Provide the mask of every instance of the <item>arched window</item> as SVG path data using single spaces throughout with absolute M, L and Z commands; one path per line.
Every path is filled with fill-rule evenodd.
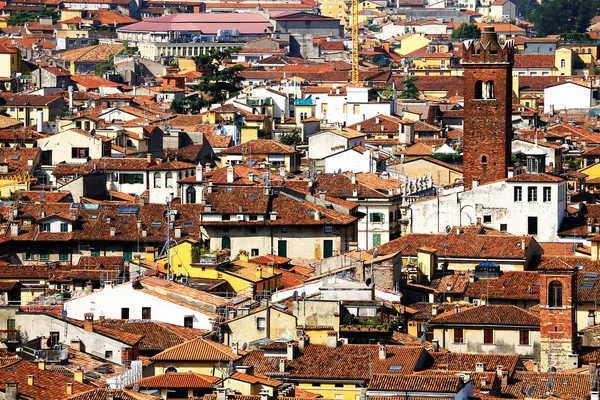
M 186 190 L 186 204 L 192 204 L 196 203 L 196 191 L 194 187 L 192 186 L 188 186 L 188 187 Z
M 154 186 L 156 188 L 160 188 L 161 186 L 161 175 L 159 172 L 155 172 L 153 176 Z
M 483 97 L 483 82 L 481 81 L 476 81 L 475 86 L 475 93 L 474 98 L 477 99 L 482 99 Z
M 549 284 L 548 291 L 548 307 L 562 307 L 562 284 L 557 281 L 553 281 Z
M 167 373 L 177 373 L 177 371 L 176 367 L 172 366 L 170 366 L 166 368 L 164 372 Z
M 560 63 L 560 67 L 563 68 L 567 67 L 566 66 L 566 61 L 565 59 L 561 59 Z
M 168 188 L 172 188 L 173 186 L 173 173 L 171 172 L 167 172 L 166 177 L 166 187 Z
M 483 98 L 486 99 L 494 99 L 494 82 L 490 80 L 491 81 L 487 81 L 484 88 Z
M 486 164 L 487 166 L 487 158 L 485 155 L 481 157 L 481 164 L 485 166 Z

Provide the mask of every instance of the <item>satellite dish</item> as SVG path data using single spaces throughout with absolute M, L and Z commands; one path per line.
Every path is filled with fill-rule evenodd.
M 532 397 L 534 393 L 534 389 L 535 390 L 533 385 L 530 385 L 528 389 L 527 394 L 530 397 Z
M 367 286 L 370 286 L 372 283 L 372 278 L 367 278 L 365 282 Z
M 245 341 L 242 345 L 241 349 L 245 351 L 247 349 L 248 345 L 247 341 L 246 343 Z
M 373 258 L 377 258 L 379 256 L 378 249 L 377 247 L 376 247 L 372 256 Z
M 64 310 L 61 312 L 61 314 L 62 318 L 66 318 L 67 316 L 67 310 L 62 309 Z
M 447 227 L 446 225 L 445 231 L 448 235 L 450 233 L 452 229 L 450 225 L 448 225 Z
M 338 174 L 341 174 L 342 173 L 342 169 L 340 169 L 342 168 L 338 169 Z
M 423 344 L 424 344 L 426 340 L 426 336 L 423 334 L 420 338 L 420 343 Z
M 306 292 L 303 291 L 301 295 L 301 299 L 304 300 L 306 296 Z
M 133 391 L 135 392 L 139 392 L 140 388 L 139 384 L 136 383 L 133 387 Z
M 292 296 L 294 301 L 296 301 L 298 297 L 298 291 L 296 290 L 294 291 Z

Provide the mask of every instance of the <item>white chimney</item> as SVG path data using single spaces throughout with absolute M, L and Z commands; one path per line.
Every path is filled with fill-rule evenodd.
M 44 131 L 44 114 L 43 110 L 38 110 L 37 113 L 37 132 L 39 133 L 43 133 Z
M 355 173 L 351 173 L 350 178 L 352 184 L 356 184 L 356 175 Z
M 438 309 L 439 305 L 437 304 L 432 304 L 431 313 L 432 316 L 437 316 L 438 312 Z
M 382 344 L 380 344 L 379 347 L 378 355 L 380 360 L 385 360 L 387 357 L 387 353 L 386 346 Z
M 316 210 L 314 213 L 314 218 L 316 221 L 320 220 L 320 211 Z
M 295 353 L 295 349 L 293 344 L 292 342 L 288 342 L 287 345 L 287 354 L 286 352 L 287 359 L 288 361 L 292 361 L 294 358 Z
M 19 232 L 19 227 L 17 223 L 11 223 L 10 228 L 11 236 L 18 236 Z
M 353 197 L 358 197 L 358 191 L 357 189 L 353 189 L 352 193 Z
M 69 99 L 68 97 L 69 110 L 73 110 L 74 106 L 73 105 L 73 95 L 74 89 L 72 85 L 68 87 L 68 93 Z
M 203 168 L 201 164 L 200 163 L 196 166 L 195 170 L 196 176 L 196 181 L 202 181 L 203 179 Z
M 477 188 L 479 185 L 479 179 L 473 179 L 472 184 L 472 188 Z
M 114 227 L 110 227 L 110 236 L 113 237 L 116 235 L 116 228 Z
M 479 373 L 484 372 L 484 364 L 481 362 L 477 362 L 475 365 L 475 372 Z
M 234 169 L 232 165 L 229 165 L 227 168 L 227 183 L 233 183 L 234 181 Z

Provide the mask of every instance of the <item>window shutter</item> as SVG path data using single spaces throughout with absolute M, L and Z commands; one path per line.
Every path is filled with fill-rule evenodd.
M 140 174 L 140 183 L 143 184 L 144 184 L 144 174 Z
M 119 184 L 123 184 L 123 174 L 118 174 L 118 180 Z
M 373 222 L 374 218 L 374 214 L 372 212 L 370 215 L 370 222 Z

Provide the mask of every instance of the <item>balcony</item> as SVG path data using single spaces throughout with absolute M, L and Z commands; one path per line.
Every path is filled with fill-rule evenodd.
M 229 251 L 219 251 L 211 252 L 207 251 L 192 249 L 192 265 L 216 265 L 230 261 L 230 256 Z

